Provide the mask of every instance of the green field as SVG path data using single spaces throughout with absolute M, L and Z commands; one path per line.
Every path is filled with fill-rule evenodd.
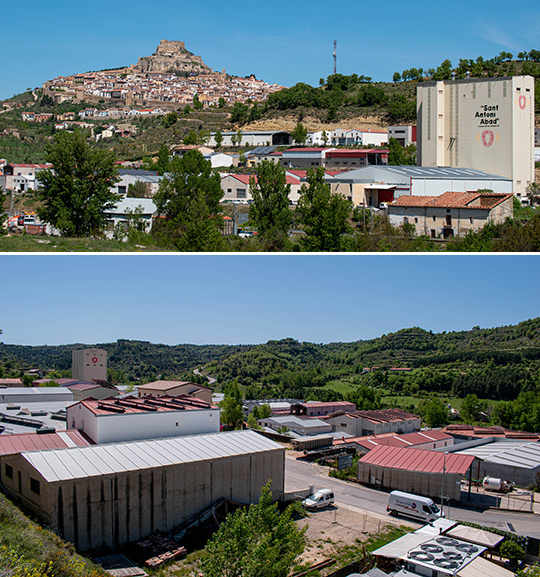
M 0 236 L 0 252 L 113 252 L 164 252 L 163 248 L 149 247 L 138 245 L 134 245 L 124 242 L 109 240 L 100 240 L 84 238 L 46 237 L 23 235 L 18 236 Z

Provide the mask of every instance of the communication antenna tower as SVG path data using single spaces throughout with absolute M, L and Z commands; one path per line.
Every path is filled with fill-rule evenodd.
M 338 73 L 337 72 L 337 42 L 335 39 L 334 44 L 333 58 L 334 60 L 334 74 Z

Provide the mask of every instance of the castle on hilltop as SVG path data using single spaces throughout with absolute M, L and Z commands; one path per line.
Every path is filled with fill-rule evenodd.
M 138 62 L 134 69 L 141 73 L 172 73 L 184 75 L 202 74 L 211 72 L 211 69 L 205 64 L 200 56 L 195 55 L 186 49 L 184 41 L 175 41 L 161 40 L 155 52 L 150 56 L 139 58 Z

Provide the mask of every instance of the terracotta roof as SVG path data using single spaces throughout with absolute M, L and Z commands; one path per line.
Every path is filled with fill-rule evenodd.
M 137 386 L 137 389 L 152 390 L 166 390 L 171 389 L 185 385 L 191 385 L 200 386 L 194 383 L 187 381 L 172 381 L 160 380 L 158 381 L 152 382 Z
M 377 446 L 413 447 L 417 445 L 439 441 L 452 439 L 451 435 L 449 435 L 439 430 L 432 430 L 406 434 L 388 433 L 350 438 L 333 441 L 337 445 L 353 443 L 370 450 Z
M 247 185 L 250 184 L 250 179 L 254 179 L 256 183 L 258 179 L 257 175 L 243 175 L 237 174 L 232 176 L 241 182 Z M 286 184 L 296 185 L 299 184 L 299 178 L 292 176 L 286 175 Z
M 18 378 L 1 378 L 0 381 L 0 386 L 13 386 L 22 387 L 23 385 L 22 380 Z
M 401 409 L 383 409 L 379 410 L 363 411 L 361 410 L 346 414 L 347 417 L 352 418 L 363 418 L 372 422 L 388 422 L 419 419 L 418 416 Z
M 387 446 L 378 446 L 364 456 L 359 462 L 365 464 L 395 469 L 428 473 L 442 473 L 444 468 L 445 472 L 449 474 L 456 474 L 465 475 L 476 458 L 471 455 L 461 455 L 453 453 L 445 454 L 441 452 L 410 448 L 406 448 Z
M 100 400 L 88 399 L 70 406 L 68 409 L 71 410 L 79 404 L 84 406 L 96 415 L 104 415 L 127 414 L 184 411 L 189 410 L 204 410 L 217 409 L 217 407 L 198 398 L 187 395 L 181 395 L 177 397 L 170 397 L 166 396 L 156 397 L 149 395 L 144 397 L 133 397 L 122 399 L 115 397 L 109 397 Z
M 401 196 L 389 205 L 392 206 L 415 207 L 438 208 L 448 208 L 483 209 L 490 210 L 502 202 L 513 197 L 513 194 L 501 194 L 491 193 L 487 194 L 475 192 L 447 192 L 439 196 Z
M 0 435 L 0 455 L 14 454 L 25 451 L 53 449 L 64 448 L 76 446 L 80 447 L 91 445 L 79 431 L 72 430 L 53 433 L 39 434 L 35 433 Z

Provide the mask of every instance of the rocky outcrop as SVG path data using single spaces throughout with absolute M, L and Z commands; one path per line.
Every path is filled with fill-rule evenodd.
M 188 51 L 185 47 L 185 43 L 181 41 L 172 41 L 162 40 L 153 55 L 140 58 L 134 70 L 143 73 L 175 73 L 181 75 L 191 75 L 211 72 L 211 69 L 203 62 L 202 58 Z

